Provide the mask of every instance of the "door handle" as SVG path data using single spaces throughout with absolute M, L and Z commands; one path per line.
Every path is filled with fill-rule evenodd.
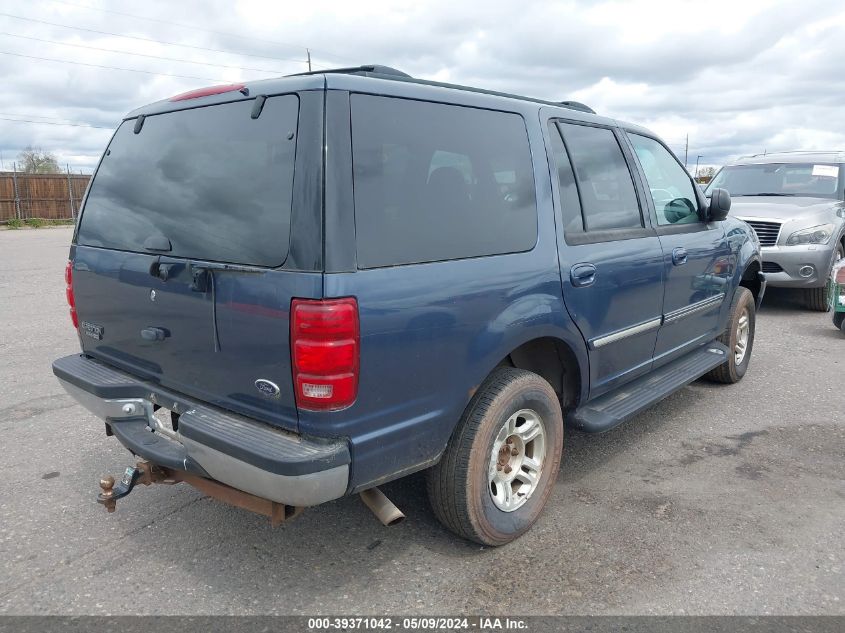
M 685 248 L 681 247 L 675 247 L 672 252 L 672 259 L 673 265 L 678 266 L 686 264 L 688 259 L 688 254 Z
M 141 330 L 140 334 L 142 339 L 152 342 L 162 341 L 170 335 L 169 331 L 162 328 L 152 327 L 148 327 Z
M 595 282 L 597 269 L 595 265 L 588 263 L 581 263 L 573 266 L 570 271 L 570 279 L 573 286 L 578 287 L 584 287 L 592 285 Z

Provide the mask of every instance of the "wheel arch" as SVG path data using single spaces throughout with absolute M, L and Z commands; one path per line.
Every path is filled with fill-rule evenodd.
M 583 377 L 582 368 L 575 351 L 565 340 L 551 336 L 542 336 L 523 342 L 515 347 L 497 363 L 493 370 L 503 366 L 523 369 L 537 374 L 545 379 L 557 393 L 564 411 L 575 406 L 582 400 Z
M 755 305 L 759 305 L 759 298 L 763 285 L 760 276 L 762 269 L 761 261 L 755 257 L 745 263 L 738 285 L 746 288 L 753 294 L 755 301 Z

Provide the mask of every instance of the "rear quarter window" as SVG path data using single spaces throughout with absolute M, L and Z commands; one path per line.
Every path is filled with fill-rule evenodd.
M 253 100 L 191 109 L 146 117 L 140 133 L 134 134 L 135 120 L 125 121 L 118 129 L 105 154 L 90 187 L 77 237 L 78 244 L 145 253 L 144 242 L 152 236 L 162 236 L 171 241 L 170 256 L 273 267 L 283 265 L 288 253 L 299 97 L 290 95 L 268 98 L 259 118 L 251 119 Z
M 368 268 L 519 252 L 532 249 L 537 239 L 537 215 L 534 178 L 525 122 L 519 114 L 402 99 L 356 94 L 351 96 L 354 192 L 358 267 Z

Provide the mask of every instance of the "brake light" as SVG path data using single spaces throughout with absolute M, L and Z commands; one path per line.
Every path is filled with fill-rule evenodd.
M 75 303 L 75 299 L 73 287 L 73 261 L 68 261 L 65 270 L 64 276 L 66 284 L 66 299 L 69 306 L 69 310 L 72 323 L 75 329 L 78 329 L 78 318 Z
M 357 397 L 360 350 L 360 328 L 357 299 L 351 298 L 319 300 L 293 299 L 291 310 L 291 349 L 294 384 L 297 407 L 308 410 L 337 410 L 351 405 Z
M 170 98 L 169 101 L 173 102 L 177 101 L 188 100 L 201 97 L 215 95 L 233 91 L 244 91 L 247 87 L 243 84 L 229 84 L 227 85 L 218 85 L 194 90 L 179 94 Z
M 835 283 L 842 285 L 845 285 L 845 265 L 841 265 L 836 271 L 834 279 Z

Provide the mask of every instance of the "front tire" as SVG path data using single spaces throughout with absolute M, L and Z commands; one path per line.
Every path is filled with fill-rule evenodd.
M 735 290 L 731 305 L 728 322 L 725 330 L 718 340 L 728 348 L 728 358 L 725 363 L 707 373 L 705 377 L 710 380 L 721 383 L 732 384 L 738 382 L 746 373 L 750 360 L 753 345 L 756 322 L 755 300 L 753 294 L 746 288 L 740 286 Z
M 818 287 L 805 289 L 804 294 L 805 304 L 808 309 L 821 312 L 826 312 L 831 309 L 830 292 L 830 285 L 827 281 L 830 270 L 825 278 L 825 285 Z M 833 258 L 832 266 L 845 257 L 845 249 L 841 243 L 836 246 Z
M 548 382 L 535 373 L 513 368 L 502 368 L 495 371 L 479 388 L 464 413 L 440 462 L 428 472 L 428 495 L 435 515 L 448 528 L 460 536 L 484 545 L 499 546 L 512 541 L 527 531 L 538 519 L 553 489 L 559 469 L 563 445 L 563 417 L 558 397 Z

